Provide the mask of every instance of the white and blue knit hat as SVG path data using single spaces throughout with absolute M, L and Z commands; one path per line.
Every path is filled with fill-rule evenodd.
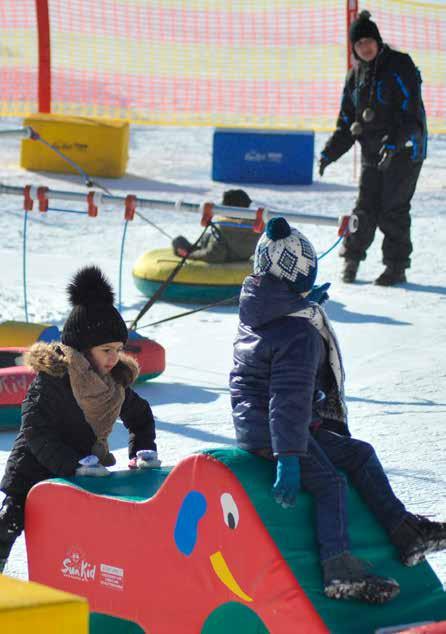
M 291 228 L 284 217 L 276 217 L 267 222 L 266 228 L 257 245 L 254 258 L 254 274 L 261 275 L 268 273 L 280 279 L 285 279 L 297 293 L 304 293 L 310 291 L 314 284 L 317 273 L 317 257 L 314 247 L 306 237 L 295 228 Z

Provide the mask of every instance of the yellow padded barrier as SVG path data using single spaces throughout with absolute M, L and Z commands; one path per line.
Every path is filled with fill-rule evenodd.
M 24 118 L 24 126 L 30 126 L 46 141 L 55 147 L 82 168 L 88 175 L 117 178 L 125 174 L 128 158 L 129 134 L 129 122 L 120 120 L 87 118 L 47 114 L 35 114 Z M 68 173 L 77 173 L 74 169 L 55 152 L 36 140 L 24 139 L 21 145 L 21 167 L 29 170 Z
M 89 612 L 88 603 L 84 598 L 32 582 L 26 582 L 11 578 L 0 574 L 0 632 L 6 634 L 88 634 L 89 624 Z

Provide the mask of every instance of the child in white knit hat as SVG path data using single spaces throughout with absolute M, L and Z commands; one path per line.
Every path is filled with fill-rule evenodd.
M 435 522 L 409 513 L 394 493 L 372 445 L 350 437 L 344 394 L 344 373 L 339 345 L 327 315 L 318 302 L 326 298 L 326 286 L 314 287 L 317 271 L 317 257 L 313 246 L 306 237 L 279 217 L 269 221 L 256 249 L 253 274 L 245 279 L 241 294 L 238 332 L 234 345 L 234 363 L 230 378 L 233 418 L 239 447 L 276 462 L 276 479 L 272 488 L 276 501 L 284 507 L 296 505 L 301 487 L 314 496 L 316 505 L 316 529 L 324 580 L 324 592 L 329 598 L 359 600 L 371 603 L 383 603 L 398 595 L 399 585 L 395 580 L 379 576 L 372 572 L 369 565 L 352 554 L 348 530 L 347 495 L 346 477 L 337 469 L 343 470 L 388 534 L 402 562 L 409 566 L 417 564 L 429 553 L 446 547 L 446 523 Z

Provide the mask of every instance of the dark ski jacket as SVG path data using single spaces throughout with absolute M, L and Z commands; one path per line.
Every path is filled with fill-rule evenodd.
M 190 253 L 189 259 L 205 261 L 211 263 L 219 263 L 241 261 L 248 261 L 254 253 L 260 234 L 253 231 L 254 221 L 247 219 L 216 217 L 212 224 L 211 229 L 202 239 L 197 249 Z
M 352 147 L 355 140 L 350 131 L 350 126 L 356 121 L 360 122 L 363 132 L 358 138 L 362 151 L 362 163 L 369 165 L 376 165 L 378 161 L 378 153 L 384 136 L 388 135 L 388 143 L 395 146 L 398 152 L 408 153 L 413 161 L 422 162 L 426 156 L 427 138 L 427 126 L 425 112 L 421 94 L 421 74 L 408 54 L 398 52 L 385 45 L 370 64 L 359 60 L 356 67 L 348 72 L 344 88 L 340 111 L 335 130 L 321 154 L 331 162 L 335 161 Z M 376 113 L 374 119 L 368 123 L 363 120 L 362 114 L 368 106 Z
M 38 374 L 30 386 L 22 405 L 22 419 L 21 426 L 8 459 L 0 489 L 8 495 L 24 498 L 33 485 L 50 477 L 73 476 L 79 460 L 92 453 L 92 448 L 97 439 L 93 429 L 88 423 L 72 392 L 65 359 L 61 350 L 56 344 L 38 343 L 30 349 L 27 361 Z M 139 370 L 134 360 L 123 354 L 112 372 L 113 377 L 125 387 L 125 399 L 121 409 L 120 418 L 129 431 L 129 458 L 134 457 L 139 449 L 156 449 L 154 420 L 150 405 L 128 386 Z
M 316 410 L 315 397 L 319 390 L 328 393 L 334 378 L 328 363 L 326 344 L 318 331 L 307 319 L 286 316 L 293 312 L 309 306 L 309 302 L 300 296 L 284 281 L 267 274 L 262 276 L 253 275 L 246 278 L 242 288 L 240 300 L 240 318 L 238 331 L 234 344 L 234 362 L 230 377 L 230 388 L 233 417 L 238 447 L 250 451 L 272 449 L 273 454 L 288 453 L 306 455 L 310 426 L 316 422 L 336 432 L 349 435 L 347 426 L 339 421 L 321 420 Z

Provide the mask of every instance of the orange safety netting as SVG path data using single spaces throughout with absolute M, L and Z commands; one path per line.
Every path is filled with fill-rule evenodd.
M 122 118 L 143 124 L 198 125 L 328 130 L 334 127 L 347 66 L 346 2 L 342 0 L 313 0 L 304 3 L 293 0 L 106 0 L 48 0 L 51 50 L 51 112 L 68 115 Z M 424 76 L 423 92 L 431 131 L 446 131 L 446 6 L 402 0 L 370 0 L 364 4 L 378 24 L 385 41 L 410 54 Z M 2 0 L 0 7 L 0 115 L 21 116 L 38 111 L 39 64 L 36 7 L 36 0 Z

